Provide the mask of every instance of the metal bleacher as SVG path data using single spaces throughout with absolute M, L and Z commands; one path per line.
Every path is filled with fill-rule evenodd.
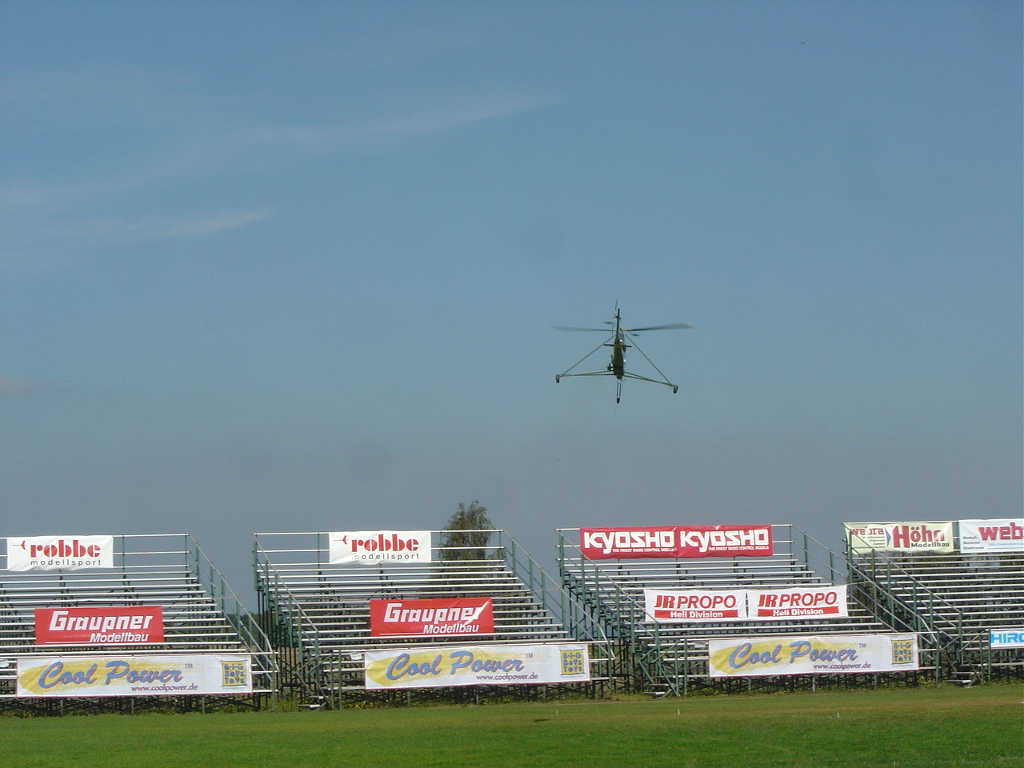
M 713 687 L 708 670 L 708 641 L 713 638 L 794 634 L 829 634 L 909 631 L 913 629 L 877 599 L 877 594 L 863 588 L 865 580 L 836 567 L 834 554 L 790 524 L 772 524 L 773 550 L 771 556 L 589 560 L 581 555 L 579 528 L 556 529 L 556 543 L 561 581 L 568 591 L 594 608 L 609 637 L 619 644 L 618 656 L 623 662 L 616 670 L 625 687 L 656 693 L 684 694 L 696 688 Z M 730 620 L 717 623 L 658 623 L 645 613 L 644 588 L 679 590 L 706 589 L 752 589 L 827 586 L 848 581 L 849 617 L 829 619 L 813 618 L 779 621 Z M 820 560 L 819 571 L 813 565 Z
M 957 534 L 955 552 L 932 552 L 850 551 L 847 556 L 852 565 L 908 606 L 912 606 L 920 624 L 933 628 L 950 650 L 949 678 L 967 684 L 1005 675 L 1021 676 L 1024 672 L 1024 648 L 992 649 L 989 645 L 990 630 L 1020 630 L 1024 625 L 1024 552 L 978 553 L 962 554 Z
M 267 639 L 201 549 L 189 533 L 179 534 L 127 534 L 114 536 L 113 567 L 82 570 L 8 570 L 6 549 L 0 556 L 0 706 L 27 706 L 29 701 L 17 699 L 15 673 L 18 658 L 36 655 L 70 657 L 110 652 L 110 646 L 36 645 L 34 616 L 36 608 L 56 608 L 161 606 L 165 636 L 162 642 L 118 648 L 119 653 L 146 654 L 193 654 L 217 651 L 246 654 L 252 659 L 253 693 L 241 697 L 256 707 L 261 697 L 273 694 L 276 684 L 276 664 Z M 92 709 L 115 705 L 91 699 L 81 704 Z
M 253 556 L 261 620 L 282 661 L 282 691 L 312 706 L 341 706 L 344 696 L 364 696 L 363 652 L 394 647 L 513 643 L 546 643 L 571 640 L 591 641 L 593 680 L 598 681 L 602 656 L 593 649 L 604 646 L 600 630 L 585 607 L 565 595 L 554 580 L 503 530 L 483 531 L 489 544 L 468 554 L 446 544 L 445 531 L 431 531 L 432 563 L 329 564 L 326 532 L 255 533 Z M 482 636 L 370 637 L 369 600 L 382 599 L 491 597 L 495 632 Z

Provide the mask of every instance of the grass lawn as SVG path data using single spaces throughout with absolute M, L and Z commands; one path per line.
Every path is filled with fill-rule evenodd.
M 824 693 L 598 701 L 284 713 L 99 715 L 56 718 L 0 718 L 0 750 L 5 765 L 20 768 L 51 766 L 115 766 L 153 768 L 202 765 L 262 767 L 375 766 L 427 768 L 431 766 L 730 766 L 900 766 L 970 766 L 985 767 L 1024 766 L 1024 686 L 991 685 L 967 689 L 953 687 Z

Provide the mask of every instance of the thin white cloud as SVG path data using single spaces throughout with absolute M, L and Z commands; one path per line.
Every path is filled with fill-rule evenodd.
M 71 225 L 66 233 L 98 239 L 122 239 L 141 240 L 201 237 L 243 228 L 268 218 L 275 212 L 270 207 L 252 210 L 228 211 L 179 217 L 148 217 L 137 219 L 99 219 Z
M 34 387 L 31 380 L 23 377 L 7 376 L 0 376 L 0 398 L 21 396 L 30 393 Z

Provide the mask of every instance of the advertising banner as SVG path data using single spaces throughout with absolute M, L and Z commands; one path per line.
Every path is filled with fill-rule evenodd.
M 812 618 L 839 618 L 848 616 L 846 585 L 835 585 L 824 587 L 753 590 L 747 591 L 749 618 L 755 620 L 778 620 Z
M 491 597 L 473 598 L 389 600 L 369 600 L 371 636 L 439 636 L 489 634 L 494 632 L 493 607 Z
M 157 656 L 126 654 L 120 655 L 20 657 L 17 662 L 17 697 L 97 697 L 166 695 L 171 696 L 250 693 L 252 689 L 251 658 L 247 655 L 214 654 Z
M 35 613 L 35 645 L 122 645 L 159 643 L 164 641 L 164 632 L 162 608 L 158 606 L 134 606 L 130 607 L 75 607 L 63 609 L 36 608 Z
M 751 556 L 771 556 L 773 549 L 771 525 L 720 525 L 716 526 L 664 526 L 616 528 L 580 528 L 581 555 L 587 559 L 668 558 L 689 558 Z
M 709 676 L 718 678 L 806 674 L 833 674 L 886 672 L 915 670 L 919 668 L 917 634 L 870 634 L 864 635 L 787 636 L 710 639 L 709 644 Z
M 366 689 L 387 689 L 481 685 L 496 685 L 585 682 L 590 680 L 588 645 L 579 643 L 540 645 L 449 646 L 441 648 L 399 648 L 383 651 L 367 651 L 364 655 L 365 685 Z
M 113 537 L 109 535 L 65 535 L 63 536 L 7 537 L 7 569 L 15 571 L 38 570 L 75 570 L 113 567 Z
M 679 546 L 676 556 L 682 558 L 724 557 L 743 556 L 757 557 L 771 555 L 773 550 L 772 530 L 770 525 L 719 525 L 717 526 L 682 526 L 678 528 Z
M 403 531 L 381 530 L 371 531 L 329 532 L 329 563 L 334 564 L 358 564 L 375 565 L 381 563 L 408 563 L 413 562 L 428 563 L 432 561 L 430 531 Z
M 698 590 L 676 591 L 645 588 L 644 593 L 646 617 L 660 623 L 700 623 L 745 620 L 747 616 L 747 603 L 745 590 Z
M 843 523 L 845 531 L 854 553 L 864 553 L 872 550 L 912 552 L 926 551 L 950 553 L 954 551 L 953 522 L 915 522 L 893 522 Z
M 652 527 L 610 528 L 580 528 L 581 553 L 583 557 L 591 560 L 606 559 L 675 557 L 677 549 L 676 527 L 672 526 L 656 526 Z
M 1005 518 L 1001 519 L 972 519 L 959 521 L 960 551 L 964 553 L 995 553 L 1006 552 L 1017 553 L 1024 552 L 1024 518 Z
M 1012 629 L 990 630 L 990 647 L 993 649 L 1010 648 L 1024 648 L 1024 628 L 1016 628 Z

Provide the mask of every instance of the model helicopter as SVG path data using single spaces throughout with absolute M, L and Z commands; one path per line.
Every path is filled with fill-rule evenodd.
M 665 385 L 672 388 L 673 393 L 678 393 L 678 385 L 672 383 L 636 343 L 633 334 L 655 330 L 688 329 L 694 327 L 687 323 L 680 323 L 632 328 L 622 328 L 621 315 L 617 302 L 613 317 L 614 321 L 605 321 L 606 328 L 591 328 L 555 326 L 557 330 L 611 333 L 608 338 L 560 374 L 555 374 L 555 380 L 558 384 L 563 377 L 576 376 L 615 376 L 617 380 L 616 403 L 621 401 L 622 384 L 624 379 L 629 379 Z M 662 378 L 660 379 L 647 377 L 626 370 L 625 365 L 626 349 L 635 348 Z M 612 347 L 611 359 L 604 370 L 575 373 L 571 372 L 603 347 Z

